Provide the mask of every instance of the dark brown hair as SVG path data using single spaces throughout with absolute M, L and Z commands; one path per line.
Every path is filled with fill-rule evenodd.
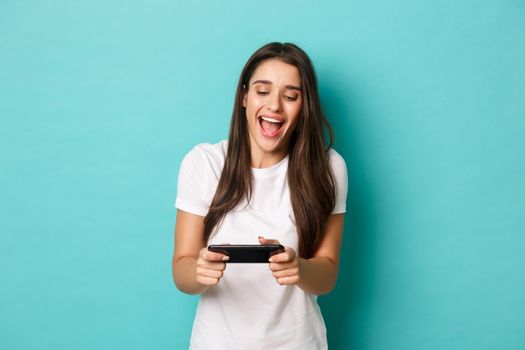
M 277 59 L 297 67 L 300 73 L 302 94 L 303 94 L 301 112 L 295 129 L 289 141 L 289 158 L 287 179 L 289 184 L 291 201 L 297 227 L 299 246 L 299 257 L 311 258 L 319 246 L 324 233 L 325 224 L 335 205 L 335 188 L 333 176 L 330 168 L 328 151 L 333 143 L 333 132 L 322 111 L 317 86 L 317 81 L 313 65 L 305 52 L 294 44 L 273 42 L 261 47 L 249 58 L 242 71 L 238 82 L 230 127 L 226 159 L 216 192 L 204 221 L 204 243 L 208 240 L 212 232 L 220 223 L 226 214 L 233 209 L 244 197 L 249 201 L 251 196 L 252 182 L 250 143 L 248 135 L 246 112 L 243 106 L 243 98 L 249 87 L 249 81 L 253 73 L 260 63 L 269 59 Z M 330 139 L 327 145 L 325 134 Z

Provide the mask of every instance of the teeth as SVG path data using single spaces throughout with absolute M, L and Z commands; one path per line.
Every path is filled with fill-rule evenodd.
M 262 119 L 268 122 L 275 123 L 279 123 L 279 124 L 283 122 L 272 118 L 261 116 L 261 120 Z

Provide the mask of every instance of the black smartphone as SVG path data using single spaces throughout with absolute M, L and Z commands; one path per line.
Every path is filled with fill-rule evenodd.
M 269 258 L 274 255 L 285 251 L 285 247 L 279 244 L 265 245 L 245 245 L 234 244 L 230 245 L 209 245 L 207 250 L 220 253 L 229 256 L 229 260 L 225 261 L 228 263 L 268 263 Z

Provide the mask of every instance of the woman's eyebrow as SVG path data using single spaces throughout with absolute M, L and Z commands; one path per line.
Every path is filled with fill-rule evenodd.
M 272 82 L 268 80 L 257 80 L 253 82 L 252 85 L 259 83 L 266 84 L 272 84 Z
M 253 82 L 252 85 L 259 83 L 264 84 L 272 84 L 272 82 L 268 80 L 257 80 Z M 292 85 L 286 85 L 285 88 L 287 89 L 291 89 L 301 91 L 303 90 L 300 87 Z

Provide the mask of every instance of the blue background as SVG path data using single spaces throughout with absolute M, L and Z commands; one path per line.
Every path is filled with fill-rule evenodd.
M 524 349 L 525 299 L 525 233 L 523 221 L 525 214 L 525 3 L 519 0 L 373 1 L 128 1 L 27 1 L 1 0 L 0 5 L 0 349 L 186 349 L 198 297 L 181 294 L 173 284 L 171 274 L 177 172 L 182 158 L 196 143 L 226 139 L 237 79 L 244 63 L 254 50 L 272 40 L 298 43 L 310 55 L 317 70 L 323 104 L 336 133 L 335 148 L 345 157 L 349 171 L 348 210 L 338 287 L 331 295 L 320 297 L 332 349 L 384 350 L 411 349 Z

